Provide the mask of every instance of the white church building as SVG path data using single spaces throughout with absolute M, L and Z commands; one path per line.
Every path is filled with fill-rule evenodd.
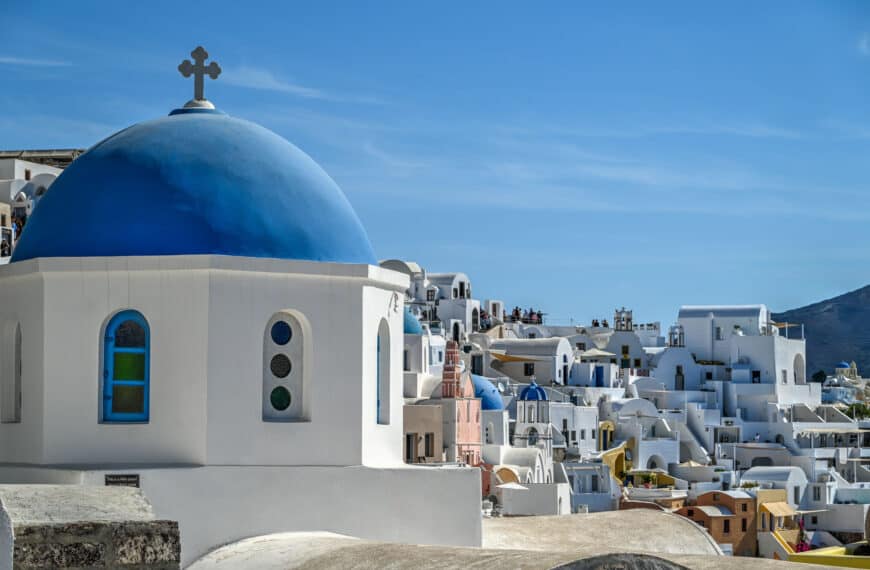
M 141 486 L 159 517 L 180 521 L 184 566 L 222 543 L 273 532 L 322 530 L 382 541 L 480 546 L 480 475 L 477 469 L 418 467 L 402 463 L 403 347 L 403 295 L 409 284 L 408 276 L 378 266 L 364 228 L 340 189 L 312 159 L 272 131 L 216 110 L 201 94 L 202 75 L 220 72 L 203 64 L 207 54 L 199 48 L 190 67 L 198 82 L 196 98 L 168 116 L 134 125 L 93 146 L 60 175 L 35 211 L 9 265 L 0 269 L 0 483 L 131 484 Z

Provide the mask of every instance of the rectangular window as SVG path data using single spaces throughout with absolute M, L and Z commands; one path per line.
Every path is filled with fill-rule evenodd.
M 638 369 L 641 367 L 641 359 L 634 359 L 634 366 L 637 370 Z
M 747 524 L 747 520 L 748 519 L 744 518 L 742 519 L 741 520 L 741 531 L 743 532 L 747 532 L 748 525 Z
M 473 374 L 479 375 L 483 375 L 483 355 L 472 355 L 471 360 L 471 370 Z
M 782 384 L 787 384 L 788 380 L 788 377 L 787 370 L 783 369 L 782 371 L 781 369 L 781 380 Z
M 571 436 L 571 441 L 575 443 L 577 442 L 577 434 L 576 430 L 573 430 L 570 432 Z
M 435 300 L 435 291 L 433 290 L 428 290 L 427 293 L 427 301 L 431 302 Z
M 694 513 L 693 509 L 687 509 L 687 516 L 689 517 L 693 517 Z
M 811 518 L 811 522 L 813 525 L 817 525 L 818 523 L 818 517 L 815 515 L 814 514 Z
M 405 349 L 403 355 L 403 370 L 406 371 L 410 371 L 409 353 L 408 349 Z
M 799 506 L 800 502 L 800 490 L 798 486 L 794 486 L 793 491 L 794 503 Z
M 813 489 L 813 500 L 816 501 L 820 501 L 821 499 L 821 488 L 818 486 L 814 486 Z
M 585 441 L 586 437 L 586 431 L 585 429 L 581 429 L 580 432 L 580 439 Z
M 726 534 L 730 534 L 730 520 L 724 520 L 723 523 L 723 533 Z
M 406 433 L 405 450 L 405 463 L 412 463 L 414 462 L 416 442 L 416 433 Z
M 708 380 L 712 380 L 713 378 L 713 373 L 709 371 L 705 373 L 705 379 Z
M 720 497 L 720 494 L 718 493 L 714 493 L 713 496 L 713 500 L 715 501 L 719 501 Z
M 760 383 L 761 375 L 761 371 L 759 370 L 752 370 L 751 373 L 751 379 L 752 383 Z
M 596 429 L 592 429 L 591 432 L 591 437 L 594 441 L 596 438 Z
M 586 349 L 586 343 L 582 342 L 578 343 L 576 343 L 576 346 L 578 350 L 585 351 Z
M 528 377 L 533 376 L 535 373 L 535 367 L 534 363 L 525 363 L 524 366 L 524 375 Z
M 745 502 L 741 504 L 741 511 L 743 512 L 747 512 L 747 502 L 746 504 Z
M 717 326 L 715 329 L 715 338 L 718 342 L 719 341 L 723 340 L 722 329 L 722 328 Z
M 426 456 L 430 458 L 434 456 L 434 433 L 429 432 L 425 434 L 424 439 L 424 452 Z
M 629 345 L 622 345 L 621 348 L 621 354 L 624 356 L 622 357 L 627 357 L 629 354 Z

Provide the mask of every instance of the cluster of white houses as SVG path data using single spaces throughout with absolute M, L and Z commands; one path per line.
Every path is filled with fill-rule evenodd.
M 719 513 L 711 530 L 725 550 L 737 554 L 787 558 L 781 535 L 803 533 L 792 542 L 818 546 L 850 541 L 861 535 L 870 504 L 870 424 L 849 418 L 837 402 L 822 402 L 823 383 L 807 381 L 804 335 L 798 325 L 774 322 L 767 306 L 684 306 L 665 335 L 658 323 L 634 323 L 631 310 L 617 309 L 611 323 L 601 319 L 589 325 L 556 326 L 513 319 L 500 300 L 473 300 L 470 280 L 464 273 L 429 274 L 416 263 L 390 260 L 380 265 L 408 275 L 404 356 L 405 461 L 436 464 L 457 461 L 481 468 L 485 506 L 503 514 L 556 514 L 653 506 L 693 516 L 700 523 L 705 511 L 691 508 L 708 493 L 733 501 L 729 493 L 752 498 L 756 539 L 745 542 L 749 518 L 742 521 L 724 505 L 704 505 L 706 511 Z M 462 369 L 480 402 L 479 418 L 459 415 L 440 397 L 444 355 L 455 342 Z M 760 514 L 776 510 L 777 522 L 770 526 Z M 477 451 L 465 455 L 449 452 L 457 447 Z M 838 366 L 838 376 L 858 372 Z M 488 326 L 481 326 L 480 311 L 489 317 Z

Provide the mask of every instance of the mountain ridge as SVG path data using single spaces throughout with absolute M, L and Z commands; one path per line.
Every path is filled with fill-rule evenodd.
M 807 375 L 809 376 L 819 370 L 832 374 L 835 364 L 841 361 L 856 362 L 859 372 L 870 369 L 870 284 L 835 297 L 797 308 L 773 314 L 773 319 L 779 322 L 803 323 L 807 342 Z

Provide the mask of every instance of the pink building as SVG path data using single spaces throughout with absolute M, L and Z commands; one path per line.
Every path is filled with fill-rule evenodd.
M 458 343 L 450 340 L 447 344 L 441 384 L 441 401 L 444 423 L 443 439 L 447 461 L 460 461 L 472 466 L 479 466 L 481 462 L 481 400 L 476 398 L 472 380 L 470 374 L 461 372 Z

